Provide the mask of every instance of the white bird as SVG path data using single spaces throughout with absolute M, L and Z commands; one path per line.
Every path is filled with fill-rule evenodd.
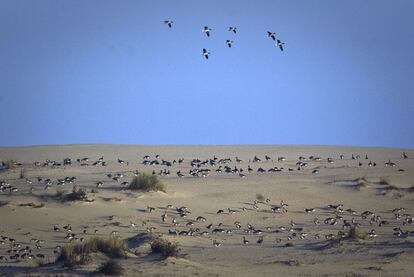
M 209 26 L 204 26 L 203 30 L 201 31 L 205 33 L 206 33 L 206 34 L 209 38 L 210 35 L 210 31 L 213 30 L 208 27 Z
M 203 52 L 201 53 L 207 60 L 209 56 L 207 56 L 211 53 L 209 52 L 204 48 L 203 47 Z

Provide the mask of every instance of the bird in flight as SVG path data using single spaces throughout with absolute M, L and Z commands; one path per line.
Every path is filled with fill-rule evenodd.
M 235 27 L 229 27 L 228 31 L 233 32 L 235 35 L 237 31 L 237 28 Z
M 231 40 L 226 40 L 226 42 L 225 42 L 228 47 L 231 48 L 233 41 Z
M 165 20 L 164 23 L 165 24 L 170 28 L 172 27 L 173 21 L 169 20 Z
M 209 52 L 204 48 L 203 47 L 203 52 L 201 54 L 207 59 L 208 59 L 208 55 L 211 53 Z
M 201 31 L 205 33 L 207 33 L 205 34 L 209 37 L 210 36 L 210 32 L 211 30 L 208 26 L 204 26 L 203 30 Z
M 283 51 L 283 45 L 286 43 L 279 41 L 281 40 L 277 39 L 277 43 L 275 44 L 281 49 L 279 50 Z
M 273 32 L 268 31 L 267 34 L 267 36 L 271 38 L 275 41 L 276 40 L 275 33 Z

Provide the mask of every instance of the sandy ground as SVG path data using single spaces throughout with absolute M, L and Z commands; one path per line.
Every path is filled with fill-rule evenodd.
M 59 251 L 55 248 L 95 236 L 107 237 L 113 235 L 126 239 L 152 230 L 152 234 L 180 243 L 181 257 L 162 260 L 159 255 L 150 253 L 148 245 L 140 245 L 135 253 L 120 261 L 128 276 L 387 276 L 414 276 L 414 150 L 369 148 L 306 146 L 137 146 L 115 145 L 66 145 L 57 146 L 14 148 L 0 148 L 0 161 L 13 160 L 19 163 L 14 169 L 2 170 L 0 176 L 3 188 L 0 193 L 0 275 L 67 276 L 92 274 L 106 257 L 97 255 L 90 264 L 70 269 L 55 261 Z M 130 192 L 120 183 L 131 181 L 135 171 L 157 174 L 166 168 L 172 174 L 159 177 L 167 186 L 167 192 Z M 72 191 L 73 186 L 86 189 L 92 202 L 62 202 L 53 197 L 57 190 Z M 208 160 L 216 156 L 216 166 L 200 165 L 199 169 L 211 169 L 207 177 L 194 177 L 189 175 L 192 159 Z M 348 228 L 342 226 L 353 219 L 359 230 L 372 234 L 364 239 L 341 239 L 337 232 L 348 233 Z M 178 161 L 172 165 L 143 165 L 145 155 L 150 155 L 149 161 Z M 185 218 L 179 217 L 175 207 L 187 206 L 191 213 Z M 62 163 L 64 158 L 71 158 L 72 165 L 43 165 L 47 160 Z M 193 229 L 193 235 L 171 235 L 168 230 L 187 231 Z M 225 166 L 244 170 L 242 179 L 238 172 L 224 173 Z M 63 227 L 69 224 L 75 237 L 72 242 L 66 238 L 68 233 Z M 67 177 L 76 177 L 73 183 L 58 184 L 58 180 Z M 123 177 L 117 182 L 106 176 L 110 174 L 122 173 Z M 106 166 L 92 164 L 102 156 Z M 285 211 L 270 208 L 281 206 L 281 201 L 286 204 Z M 26 246 L 33 252 L 22 257 Z M 230 158 L 229 162 L 218 164 L 219 159 Z M 213 229 L 223 229 L 224 233 L 212 233 Z M 186 176 L 179 178 L 176 173 L 180 170 Z M 280 170 L 271 173 L 267 170 L 276 167 Z M 206 218 L 205 222 L 196 221 L 199 216 Z M 259 193 L 265 198 L 255 202 Z M 357 178 L 365 177 L 358 187 Z M 343 204 L 336 209 L 327 205 Z M 98 181 L 104 182 L 101 187 L 95 188 Z M 360 215 L 367 211 L 373 212 L 364 217 Z M 262 161 L 252 162 L 256 155 Z M 50 179 L 51 185 L 45 185 L 45 179 Z M 167 217 L 164 222 L 161 217 L 166 211 Z M 180 225 L 176 226 L 172 222 L 174 217 Z M 257 168 L 263 168 L 266 172 L 258 173 Z M 223 173 L 215 172 L 221 165 Z M 402 158 L 403 150 L 409 158 Z M 147 206 L 156 208 L 151 213 Z M 308 214 L 305 209 L 316 209 Z M 75 161 L 87 157 L 88 161 Z M 265 154 L 273 159 L 266 161 Z M 37 266 L 40 260 L 46 265 Z M 243 237 L 250 242 L 243 244 Z M 126 161 L 121 165 L 117 159 Z M 254 171 L 248 172 L 249 165 Z M 213 240 L 221 245 L 213 245 Z M 235 227 L 238 220 L 240 228 Z M 394 165 L 385 165 L 389 161 Z

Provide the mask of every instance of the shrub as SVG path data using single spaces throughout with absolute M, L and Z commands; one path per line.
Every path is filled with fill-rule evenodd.
M 71 193 L 68 194 L 63 198 L 67 201 L 84 201 L 88 200 L 86 190 L 85 190 L 81 188 L 77 189 L 75 185 Z
M 128 189 L 133 190 L 141 190 L 146 192 L 153 191 L 159 191 L 166 192 L 166 185 L 159 179 L 157 175 L 152 175 L 144 173 L 140 175 L 135 177 L 134 177 L 130 184 L 129 183 Z
M 386 186 L 390 185 L 390 182 L 388 177 L 380 177 L 379 183 L 377 184 Z
M 256 199 L 259 201 L 263 202 L 265 199 L 265 198 L 262 194 L 258 193 L 257 195 L 256 193 Z
M 124 269 L 120 263 L 119 261 L 113 260 L 109 260 L 101 265 L 99 268 L 97 273 L 99 274 L 103 274 L 109 276 L 118 276 L 123 275 L 124 271 Z
M 20 179 L 24 179 L 26 176 L 26 170 L 25 169 L 21 169 L 19 177 Z
M 364 231 L 353 225 L 349 231 L 347 238 L 350 239 L 361 239 L 365 240 L 367 237 L 367 232 Z
M 128 250 L 126 244 L 120 239 L 116 237 L 111 237 L 106 239 L 98 237 L 94 237 L 81 244 L 69 244 L 63 247 L 60 255 L 57 261 L 63 261 L 65 267 L 71 267 L 88 263 L 91 258 L 89 254 L 99 252 L 106 254 L 109 258 L 120 258 L 125 256 L 125 252 Z
M 161 256 L 165 259 L 169 257 L 178 257 L 179 253 L 180 253 L 180 249 L 177 242 L 171 242 L 165 239 L 161 238 L 155 238 L 151 243 L 151 249 L 153 253 L 157 253 L 162 255 Z

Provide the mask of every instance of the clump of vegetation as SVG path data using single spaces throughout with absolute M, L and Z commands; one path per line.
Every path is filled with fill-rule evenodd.
M 66 195 L 65 195 L 63 199 L 66 201 L 89 201 L 87 197 L 87 191 L 81 188 L 77 189 L 76 186 L 75 186 L 72 191 L 72 192 Z
M 364 240 L 366 239 L 368 235 L 366 231 L 362 230 L 356 226 L 352 226 L 346 238 L 351 239 L 360 239 Z
M 156 253 L 161 254 L 162 258 L 165 259 L 169 257 L 178 257 L 180 253 L 181 250 L 177 242 L 171 242 L 165 239 L 161 238 L 155 238 L 151 243 L 151 249 L 153 253 Z
M 387 177 L 380 177 L 380 179 L 378 183 L 379 185 L 388 186 L 391 184 L 389 178 Z
M 382 189 L 386 191 L 393 191 L 391 190 L 399 191 L 400 189 L 400 188 L 394 185 L 387 185 L 381 188 Z
M 9 160 L 3 161 L 1 163 L 1 168 L 5 170 L 14 169 L 16 168 L 16 164 L 17 164 L 14 160 L 10 159 Z
M 10 203 L 7 201 L 0 201 L 0 207 L 8 205 Z
M 259 201 L 263 202 L 265 199 L 265 198 L 262 194 L 258 193 L 256 195 L 256 199 Z
M 20 170 L 19 179 L 25 179 L 26 177 L 26 171 L 24 168 Z
M 119 276 L 124 274 L 124 269 L 119 261 L 113 260 L 112 259 L 102 264 L 99 268 L 97 273 L 99 274 L 103 274 L 107 276 Z
M 57 261 L 63 261 L 65 267 L 72 267 L 85 264 L 89 262 L 91 258 L 90 254 L 100 252 L 106 255 L 111 258 L 120 258 L 125 256 L 127 249 L 128 251 L 126 244 L 120 239 L 116 237 L 111 237 L 106 239 L 98 237 L 94 237 L 81 244 L 69 244 L 63 247 L 60 255 Z
M 46 205 L 43 202 L 39 204 L 36 204 L 32 202 L 28 203 L 25 203 L 19 204 L 19 206 L 24 207 L 40 208 L 44 207 Z
M 161 181 L 157 175 L 153 175 L 144 173 L 138 176 L 134 177 L 130 184 L 129 183 L 128 189 L 133 190 L 139 190 L 147 192 L 152 191 L 159 191 L 166 192 L 166 185 Z
M 59 188 L 60 189 L 56 189 L 56 192 L 54 196 L 53 197 L 58 200 L 63 200 L 64 194 L 65 194 L 65 190 L 63 190 Z

